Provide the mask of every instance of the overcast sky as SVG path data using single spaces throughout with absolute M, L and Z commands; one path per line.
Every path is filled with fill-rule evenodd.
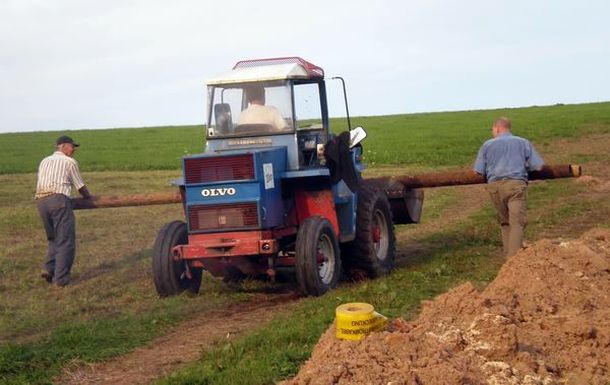
M 0 0 L 0 132 L 201 124 L 205 119 L 205 80 L 227 71 L 240 59 L 298 55 L 324 68 L 327 76 L 340 75 L 346 79 L 352 115 L 369 115 L 605 101 L 610 100 L 610 1 L 463 0 L 289 1 L 196 0 L 172 1 L 146 0 Z M 344 110 L 335 97 L 331 107 L 331 115 L 344 115 Z M 337 84 L 329 86 L 329 93 L 339 93 Z

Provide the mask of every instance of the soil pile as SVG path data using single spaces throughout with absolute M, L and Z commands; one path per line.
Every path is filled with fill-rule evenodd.
M 398 319 L 393 321 L 388 331 L 376 333 L 360 341 L 339 341 L 334 338 L 334 325 L 322 336 L 310 359 L 295 378 L 284 382 L 285 385 L 308 384 L 409 384 L 429 385 L 445 384 L 526 385 L 579 384 L 606 385 L 610 380 L 610 229 L 593 229 L 574 241 L 542 240 L 507 260 L 496 278 L 483 292 L 478 292 L 469 282 L 422 304 L 421 315 L 411 323 Z
M 598 191 L 602 192 L 610 190 L 610 180 L 596 177 L 588 175 L 585 175 L 575 179 L 576 183 L 589 185 L 593 191 Z

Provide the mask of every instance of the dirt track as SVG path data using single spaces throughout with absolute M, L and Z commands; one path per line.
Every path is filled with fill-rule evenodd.
M 221 310 L 213 311 L 182 324 L 172 332 L 143 347 L 139 348 L 128 354 L 104 363 L 84 365 L 80 362 L 74 362 L 64 369 L 63 375 L 56 379 L 56 383 L 73 385 L 90 384 L 134 385 L 146 384 L 157 378 L 167 375 L 186 363 L 197 360 L 203 350 L 219 342 L 232 340 L 252 330 L 254 323 L 258 328 L 280 312 L 290 310 L 286 302 L 295 302 L 295 295 L 277 295 L 271 297 L 265 296 L 244 304 L 240 304 Z

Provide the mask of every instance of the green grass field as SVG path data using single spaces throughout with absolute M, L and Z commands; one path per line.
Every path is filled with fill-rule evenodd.
M 0 135 L 0 274 L 0 384 L 48 384 L 66 365 L 101 361 L 124 354 L 163 334 L 183 321 L 226 306 L 256 298 L 268 285 L 249 281 L 240 286 L 225 285 L 220 281 L 206 276 L 200 296 L 181 296 L 160 300 L 155 293 L 150 270 L 150 249 L 161 224 L 183 216 L 179 205 L 83 211 L 77 213 L 78 252 L 73 272 L 76 284 L 62 291 L 50 291 L 37 275 L 47 244 L 32 200 L 37 162 L 51 151 L 57 132 Z M 448 188 L 427 191 L 422 224 L 397 227 L 399 263 L 393 274 L 377 280 L 358 283 L 346 283 L 323 297 L 302 299 L 289 314 L 278 314 L 270 323 L 233 341 L 221 343 L 202 354 L 200 359 L 159 382 L 166 384 L 268 384 L 294 374 L 308 357 L 317 339 L 332 321 L 335 305 L 351 301 L 367 301 L 386 316 L 408 318 L 416 314 L 420 302 L 468 279 L 481 287 L 492 279 L 503 261 L 498 257 L 499 241 L 493 213 L 485 198 L 464 189 Z M 481 143 L 489 137 L 491 120 L 502 114 L 513 118 L 516 133 L 530 138 L 549 163 L 580 161 L 592 175 L 606 175 L 610 157 L 610 103 L 500 110 L 353 118 L 353 123 L 365 126 L 369 135 L 364 144 L 371 174 L 465 167 L 472 162 Z M 198 152 L 204 144 L 202 127 L 189 126 L 69 132 L 82 146 L 76 154 L 91 192 L 101 195 L 162 191 L 172 189 L 166 183 L 179 175 L 180 159 L 184 154 Z M 606 194 L 592 192 L 589 185 L 568 180 L 535 183 L 531 185 L 528 239 L 574 233 L 596 225 L 610 227 L 610 200 Z M 419 246 L 414 252 L 409 251 L 413 243 Z
M 61 132 L 72 136 L 81 145 L 76 154 L 82 171 L 157 170 L 180 169 L 182 156 L 201 152 L 205 143 L 203 126 L 177 126 L 175 127 L 157 127 L 130 129 L 82 130 Z M 20 133 L 0 134 L 0 174 L 36 172 L 40 159 L 54 151 L 54 143 L 60 132 L 34 132 L 32 133 Z
M 543 149 L 549 141 L 558 138 L 567 138 L 597 132 L 607 132 L 610 121 L 610 102 L 602 103 L 493 110 L 433 113 L 368 117 L 354 117 L 351 124 L 364 126 L 369 135 L 366 141 L 366 160 L 370 165 L 391 164 L 431 167 L 450 167 L 468 164 L 482 142 L 489 138 L 491 122 L 499 116 L 506 115 L 514 120 L 513 131 L 534 141 Z M 181 168 L 181 156 L 202 152 L 205 144 L 203 125 L 125 129 L 67 131 L 82 146 L 76 154 L 83 171 L 171 170 Z M 15 134 L 0 134 L 0 174 L 35 172 L 39 161 L 51 151 L 58 132 L 36 132 Z M 338 131 L 345 129 L 345 119 L 335 119 L 330 124 Z

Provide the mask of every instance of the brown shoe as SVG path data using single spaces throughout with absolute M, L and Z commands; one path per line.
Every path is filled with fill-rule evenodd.
M 41 273 L 41 277 L 47 281 L 49 283 L 51 283 L 53 278 L 53 275 L 47 271 L 46 270 L 42 270 Z

